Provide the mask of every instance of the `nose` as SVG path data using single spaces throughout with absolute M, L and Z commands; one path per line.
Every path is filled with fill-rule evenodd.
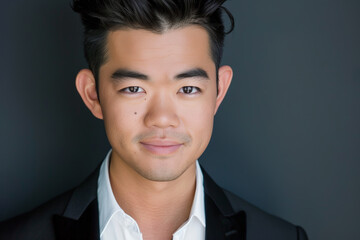
M 166 95 L 166 93 L 162 93 L 155 96 L 152 96 L 149 100 L 147 112 L 144 119 L 146 127 L 153 127 L 165 129 L 166 128 L 175 128 L 179 126 L 180 120 L 176 112 L 177 109 L 175 105 L 174 101 L 171 97 Z

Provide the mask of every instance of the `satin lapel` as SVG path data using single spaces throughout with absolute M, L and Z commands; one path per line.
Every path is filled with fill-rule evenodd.
M 58 240 L 99 240 L 99 218 L 97 196 L 97 182 L 99 171 L 99 167 L 97 170 L 74 191 L 66 209 L 63 215 L 54 216 L 54 223 L 56 238 Z M 205 202 L 206 220 L 206 240 L 246 240 L 246 215 L 244 211 L 235 212 L 223 191 L 208 175 L 203 168 L 202 170 L 204 177 Z
M 206 240 L 246 240 L 246 213 L 243 211 L 235 212 L 232 207 L 224 192 L 209 176 L 204 169 L 202 169 L 204 180 L 205 201 L 206 221 Z
M 56 238 L 58 240 L 95 240 L 99 239 L 99 219 L 97 195 L 97 183 L 99 171 L 98 167 L 79 187 L 74 190 L 65 211 L 63 215 L 55 215 L 53 220 Z
M 99 232 L 98 211 L 97 200 L 94 200 L 88 207 L 81 216 L 78 220 L 57 215 L 54 216 L 54 222 L 56 238 L 58 240 L 99 240 Z

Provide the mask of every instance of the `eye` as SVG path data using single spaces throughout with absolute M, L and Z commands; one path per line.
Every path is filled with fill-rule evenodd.
M 120 92 L 129 93 L 129 94 L 136 93 L 141 93 L 145 92 L 144 89 L 140 88 L 142 87 L 134 86 L 129 86 L 131 87 L 124 88 L 120 90 Z
M 182 87 L 179 91 L 180 93 L 189 94 L 195 94 L 200 92 L 200 89 L 198 87 L 190 86 L 184 86 L 186 87 Z

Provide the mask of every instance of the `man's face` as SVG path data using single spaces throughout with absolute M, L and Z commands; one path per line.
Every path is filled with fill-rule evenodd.
M 212 132 L 214 115 L 223 97 L 217 95 L 216 74 L 215 65 L 211 57 L 208 35 L 203 28 L 196 26 L 188 26 L 158 34 L 143 30 L 127 29 L 110 32 L 107 39 L 107 61 L 100 67 L 99 82 L 99 93 L 101 116 L 104 120 L 105 127 L 108 138 L 113 150 L 111 159 L 112 163 L 120 164 L 131 173 L 153 181 L 170 181 L 176 179 L 187 171 L 194 170 L 196 161 L 204 151 L 210 140 Z

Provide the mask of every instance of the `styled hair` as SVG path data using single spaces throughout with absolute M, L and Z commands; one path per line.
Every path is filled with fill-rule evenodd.
M 234 19 L 230 12 L 221 5 L 227 0 L 73 0 L 72 6 L 73 10 L 81 15 L 82 22 L 84 26 L 84 51 L 87 62 L 96 79 L 96 85 L 98 85 L 98 79 L 99 69 L 106 61 L 106 45 L 108 32 L 124 28 L 148 30 L 157 33 L 162 33 L 168 30 L 190 25 L 198 25 L 204 28 L 209 34 L 211 56 L 215 64 L 217 72 L 220 65 L 223 50 L 224 38 L 225 34 L 230 33 L 234 27 Z M 230 20 L 231 25 L 229 31 L 225 32 L 222 16 L 223 11 L 227 14 Z

